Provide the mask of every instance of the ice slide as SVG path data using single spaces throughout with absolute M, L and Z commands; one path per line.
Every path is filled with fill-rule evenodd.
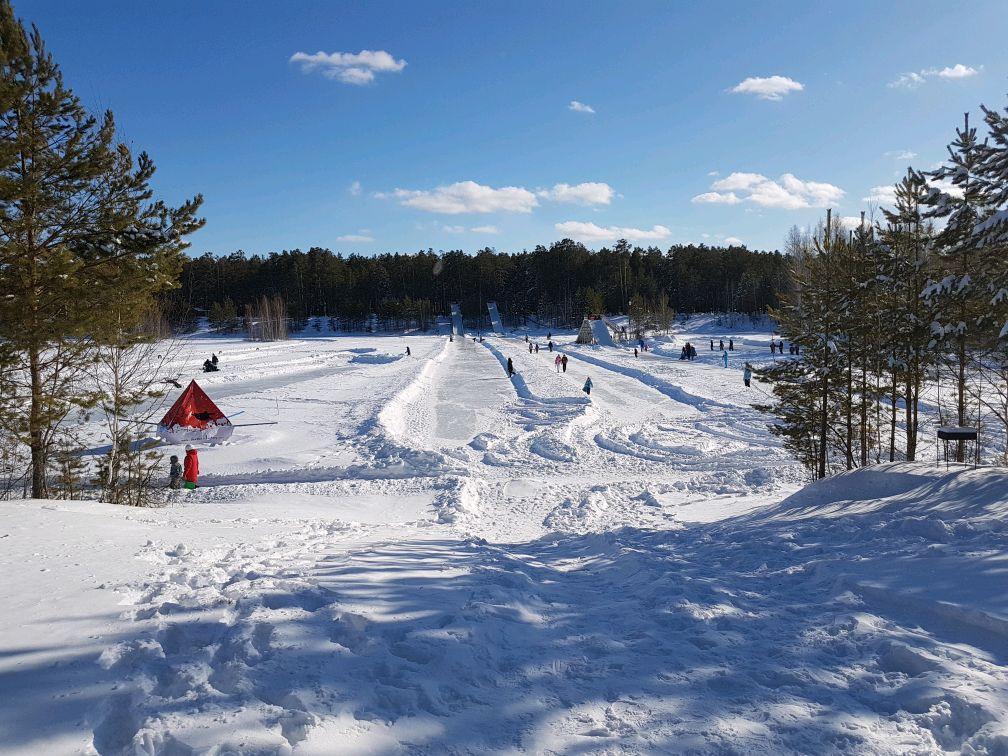
M 461 337 L 465 336 L 464 332 L 463 321 L 460 306 L 458 303 L 451 303 L 452 327 L 454 335 Z
M 487 301 L 487 307 L 492 327 L 494 332 L 499 335 L 504 335 L 504 330 L 497 306 L 496 302 Z
M 597 344 L 607 346 L 615 346 L 611 332 L 604 320 L 600 319 L 590 320 L 593 336 Z

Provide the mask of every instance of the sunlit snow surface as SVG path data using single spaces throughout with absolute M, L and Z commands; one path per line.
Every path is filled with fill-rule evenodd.
M 198 336 L 185 347 L 181 383 L 193 377 L 236 423 L 278 422 L 237 428 L 227 444 L 200 448 L 201 486 L 162 510 L 131 510 L 94 503 L 27 501 L 0 504 L 0 751 L 7 753 L 187 754 L 192 753 L 811 753 L 1004 752 L 1008 745 L 1008 524 L 1008 473 L 898 464 L 845 475 L 799 491 L 804 479 L 751 405 L 766 401 L 765 388 L 742 386 L 742 363 L 770 360 L 768 332 L 719 330 L 711 321 L 696 319 L 637 359 L 627 345 L 575 346 L 573 332 L 553 337 L 569 359 L 567 374 L 557 372 L 543 332 L 530 334 L 541 350 L 530 355 L 523 335 L 449 341 L 444 336 L 310 336 L 272 345 Z M 736 341 L 727 370 L 708 340 Z M 221 358 L 221 372 L 204 376 L 197 369 L 212 350 Z M 687 338 L 700 354 L 693 364 L 677 359 Z M 509 382 L 502 367 L 510 356 L 518 374 Z M 589 398 L 580 391 L 588 375 L 595 386 Z

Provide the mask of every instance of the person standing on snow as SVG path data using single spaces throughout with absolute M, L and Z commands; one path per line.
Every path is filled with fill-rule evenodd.
M 714 351 L 714 343 L 712 338 L 710 341 L 710 350 L 713 351 Z
M 722 357 L 723 365 L 726 369 L 728 366 L 728 355 L 727 351 L 722 351 Z
M 553 353 L 553 343 L 550 339 L 548 342 L 548 348 L 549 352 Z
M 538 354 L 539 350 L 539 346 L 538 343 L 535 343 L 535 347 L 534 348 L 535 354 Z
M 213 365 L 217 366 L 219 361 L 217 355 L 214 353 L 212 353 L 211 361 Z
M 183 472 L 183 468 L 179 461 L 178 456 L 172 455 L 170 458 L 170 467 L 169 488 L 177 490 L 182 488 Z
M 411 351 L 409 346 L 407 346 L 406 349 L 406 356 L 411 356 Z
M 561 362 L 562 370 L 565 374 L 567 367 L 568 359 L 566 355 L 562 355 Z
M 752 369 L 750 363 L 746 363 L 744 369 L 743 376 L 744 384 L 746 388 L 750 388 L 752 375 Z
M 197 451 L 193 446 L 187 444 L 183 471 L 184 487 L 188 489 L 194 489 L 197 487 L 199 471 L 199 465 Z
M 557 374 L 558 373 L 560 372 L 561 360 L 561 355 L 557 354 L 554 361 L 554 362 Z
M 772 355 L 776 353 L 776 343 L 771 339 L 770 345 L 771 353 Z
M 529 348 L 529 353 L 532 354 L 533 352 L 533 346 L 530 342 L 528 346 Z
M 720 339 L 719 342 L 719 350 L 724 351 L 724 343 L 723 339 Z
M 638 351 L 637 347 L 634 347 L 634 355 L 636 359 L 638 356 Z
M 583 391 L 590 396 L 591 390 L 593 385 L 590 377 L 588 377 L 583 387 Z
M 733 351 L 734 350 L 733 339 L 730 338 L 729 341 L 729 351 Z
M 514 370 L 512 359 L 509 357 L 507 361 L 507 372 L 509 378 L 513 376 L 515 371 Z

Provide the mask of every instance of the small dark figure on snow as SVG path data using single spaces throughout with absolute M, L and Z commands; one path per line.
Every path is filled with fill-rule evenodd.
M 529 342 L 529 338 L 527 334 L 526 334 L 524 338 L 525 339 L 525 343 L 527 343 Z
M 776 344 L 775 342 L 771 340 L 770 347 L 771 351 L 771 355 L 776 353 Z
M 547 336 L 548 340 L 551 339 L 551 332 L 548 332 Z
M 749 388 L 751 384 L 752 373 L 752 369 L 750 363 L 746 363 L 744 368 L 743 377 L 744 384 L 746 388 Z
M 536 342 L 534 350 L 537 355 L 539 351 L 539 346 Z
M 411 356 L 411 351 L 409 346 L 407 346 L 406 349 L 406 356 Z
M 183 472 L 183 468 L 179 461 L 179 457 L 173 454 L 170 458 L 169 488 L 178 490 L 182 488 Z
M 561 362 L 562 370 L 565 374 L 567 367 L 568 359 L 566 355 L 562 355 Z
M 590 377 L 588 377 L 583 387 L 583 391 L 590 396 L 591 390 L 593 385 Z
M 734 347 L 733 343 L 733 339 L 730 339 L 729 342 L 729 351 L 733 351 Z
M 509 357 L 507 361 L 507 372 L 509 378 L 513 376 L 515 371 L 514 370 L 512 359 Z
M 219 361 L 217 355 L 214 353 L 212 353 L 211 361 L 213 365 L 217 365 Z
M 687 360 L 688 358 L 688 350 L 686 345 L 684 345 L 681 350 L 680 361 Z
M 636 359 L 638 356 L 638 351 L 637 347 L 634 347 L 634 355 Z
M 712 338 L 710 341 L 710 350 L 713 351 L 714 349 L 714 343 Z
M 203 372 L 207 373 L 219 371 L 219 368 L 209 359 L 204 361 L 203 366 Z
M 533 352 L 533 345 L 530 343 L 529 342 L 528 349 L 530 354 L 534 353 Z
M 723 339 L 720 339 L 719 342 L 719 349 L 720 351 L 724 351 L 724 343 Z
M 550 341 L 548 341 L 548 348 L 549 352 L 553 353 L 553 343 L 550 339 Z

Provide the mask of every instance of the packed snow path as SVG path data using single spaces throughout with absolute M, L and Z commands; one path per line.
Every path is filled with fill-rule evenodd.
M 944 473 L 916 465 L 850 474 L 795 494 L 797 473 L 752 407 L 735 362 L 727 371 L 709 354 L 689 365 L 656 353 L 638 359 L 623 347 L 573 347 L 571 336 L 555 339 L 569 359 L 566 373 L 557 371 L 541 337 L 539 354 L 529 354 L 523 339 L 361 338 L 310 339 L 258 351 L 238 342 L 217 344 L 226 372 L 205 382 L 209 393 L 264 415 L 277 406 L 281 425 L 201 452 L 209 483 L 164 510 L 130 511 L 97 504 L 27 502 L 0 506 L 0 695 L 0 742 L 11 753 L 468 753 L 1003 752 L 1008 746 L 1008 597 L 1000 578 L 1008 555 L 1008 475 L 992 471 Z M 737 360 L 763 349 L 755 336 Z M 580 391 L 588 374 L 596 385 L 589 398 Z M 503 373 L 508 356 L 518 372 L 511 381 Z

